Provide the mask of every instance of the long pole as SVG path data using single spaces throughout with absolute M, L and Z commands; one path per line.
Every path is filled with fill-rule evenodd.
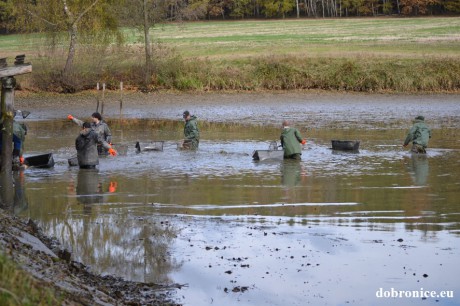
M 107 84 L 103 83 L 102 88 L 102 95 L 101 110 L 101 115 L 103 115 L 104 109 L 104 105 L 105 93 L 106 85 Z
M 97 93 L 96 97 L 97 103 L 96 108 L 96 112 L 99 112 L 99 101 L 100 103 L 99 98 L 99 88 L 100 90 L 99 85 L 99 81 L 97 84 Z
M 1 204 L 4 206 L 8 206 L 13 205 L 14 197 L 14 192 L 12 172 L 12 156 L 13 128 L 14 106 L 14 89 L 16 81 L 14 77 L 10 76 L 1 79 L 1 119 L 3 124 L 2 135 L 1 169 L 0 172 L 1 198 Z

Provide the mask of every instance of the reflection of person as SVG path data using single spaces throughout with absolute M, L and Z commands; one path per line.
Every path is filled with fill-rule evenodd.
M 301 179 L 302 171 L 301 163 L 289 160 L 285 160 L 281 166 L 282 174 L 282 182 L 283 186 L 288 187 L 293 187 L 299 184 Z
M 101 144 L 105 149 L 107 149 L 110 155 L 114 156 L 116 155 L 116 151 L 92 129 L 90 122 L 85 122 L 82 127 L 81 131 L 75 142 L 76 147 L 77 151 L 77 157 L 80 168 L 95 168 L 99 164 L 99 160 L 97 148 L 97 144 Z
M 284 150 L 284 159 L 292 159 L 301 160 L 301 149 L 302 151 L 301 145 L 305 144 L 305 140 L 303 140 L 301 136 L 299 131 L 295 128 L 291 128 L 288 121 L 284 120 L 282 124 L 283 130 L 280 137 L 281 141 L 281 145 Z
M 429 172 L 429 168 L 428 159 L 425 155 L 417 155 L 413 154 L 411 158 L 412 160 L 412 168 L 414 175 L 413 180 L 414 178 L 414 184 L 418 186 L 424 186 L 427 184 L 427 180 Z
M 96 112 L 92 114 L 91 119 L 92 120 L 91 124 L 91 128 L 105 141 L 110 144 L 112 144 L 112 136 L 111 131 L 107 124 L 102 118 L 101 114 L 97 112 Z M 71 115 L 68 115 L 67 118 L 75 123 L 81 127 L 82 127 L 84 122 L 83 121 L 76 118 Z M 104 147 L 102 145 L 98 145 L 98 154 L 101 155 L 107 155 L 109 154 L 107 150 L 104 150 Z
M 99 182 L 98 169 L 80 169 L 78 173 L 77 180 L 76 192 L 78 201 L 83 204 L 98 204 L 103 202 L 103 197 L 101 188 L 101 184 Z
M 417 116 L 414 121 L 414 123 L 407 135 L 403 145 L 405 148 L 412 141 L 412 145 L 411 152 L 416 153 L 426 153 L 426 149 L 428 145 L 429 140 L 431 137 L 431 131 L 424 121 L 425 118 L 422 116 Z
M 200 134 L 198 127 L 197 121 L 197 117 L 194 115 L 190 115 L 190 111 L 184 111 L 183 116 L 185 122 L 184 131 L 184 135 L 185 139 L 183 143 L 183 148 L 185 149 L 189 149 L 194 150 L 198 149 L 199 144 Z
M 25 193 L 24 178 L 24 174 L 23 170 L 18 172 L 14 172 L 13 174 L 14 184 L 14 199 L 13 212 L 14 214 L 18 214 L 23 211 L 27 209 L 28 205 L 27 199 Z

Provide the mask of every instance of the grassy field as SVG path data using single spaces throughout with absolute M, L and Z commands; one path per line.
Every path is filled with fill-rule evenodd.
M 155 64 L 156 70 L 152 80 L 152 87 L 200 90 L 240 89 L 244 90 L 267 89 L 306 89 L 311 88 L 365 91 L 385 90 L 406 91 L 445 91 L 458 90 L 460 80 L 455 76 L 460 68 L 460 18 L 439 17 L 433 18 L 388 18 L 310 19 L 227 21 L 209 21 L 159 25 L 151 30 L 152 39 L 156 43 Z M 123 29 L 126 39 L 125 49 L 117 48 L 109 53 L 85 45 L 87 58 L 79 52 L 79 82 L 86 78 L 92 84 L 102 79 L 115 83 L 122 80 L 134 86 L 143 80 L 135 78 L 142 73 L 143 51 L 141 34 L 132 29 Z M 62 65 L 68 45 L 53 50 L 61 52 L 48 57 L 50 51 L 44 47 L 42 35 L 5 35 L 0 37 L 0 57 L 25 53 L 36 69 L 45 58 L 49 60 L 40 65 Z M 351 67 L 356 74 L 350 78 L 341 79 L 341 75 Z M 429 80 L 420 79 L 419 74 L 424 74 L 424 67 L 430 67 Z M 370 81 L 362 79 L 369 73 L 374 73 Z M 443 73 L 450 67 L 454 69 L 449 73 Z M 89 85 L 79 84 L 81 90 Z
M 359 56 L 363 55 L 410 58 L 428 56 L 447 56 L 460 57 L 460 18 L 404 18 L 358 19 L 315 19 L 259 21 L 195 22 L 178 25 L 166 25 L 155 28 L 152 33 L 154 39 L 174 48 L 185 57 L 204 57 L 220 59 L 231 59 L 250 56 L 273 55 L 293 55 L 317 57 L 331 56 L 336 57 Z M 131 31 L 129 43 L 135 43 L 136 37 Z
M 285 54 L 317 57 L 330 56 L 335 57 L 371 55 L 408 58 L 428 56 L 445 56 L 460 57 L 460 18 L 437 17 L 435 18 L 391 18 L 315 19 L 256 21 L 218 21 L 160 25 L 152 29 L 151 33 L 153 40 L 173 48 L 184 57 L 204 57 L 220 59 L 231 59 L 240 57 Z M 11 55 L 25 53 L 33 57 L 41 44 L 41 35 L 0 35 L 0 55 Z M 123 29 L 128 44 L 136 44 L 142 40 L 142 34 L 131 29 Z

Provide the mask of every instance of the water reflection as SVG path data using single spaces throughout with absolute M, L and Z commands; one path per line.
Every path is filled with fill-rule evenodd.
M 427 185 L 427 181 L 429 173 L 429 163 L 428 158 L 426 154 L 411 154 L 411 158 L 410 156 L 411 161 L 409 169 L 412 175 L 413 181 L 416 186 L 423 186 Z
M 288 188 L 294 187 L 298 185 L 301 181 L 301 177 L 306 175 L 305 171 L 303 169 L 302 165 L 300 161 L 292 160 L 286 160 L 282 162 L 281 167 L 281 171 L 282 185 Z
M 103 203 L 104 199 L 101 183 L 99 181 L 99 169 L 79 169 L 77 177 L 76 192 L 78 201 L 82 204 L 84 204 L 88 209 L 90 204 L 99 204 Z
M 28 203 L 26 195 L 24 171 L 14 171 L 13 173 L 14 189 L 14 198 L 13 211 L 15 214 L 19 214 L 21 212 L 27 210 L 28 206 Z

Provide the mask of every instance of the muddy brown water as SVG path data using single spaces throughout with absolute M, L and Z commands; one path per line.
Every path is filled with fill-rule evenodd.
M 16 102 L 18 108 L 29 109 L 33 112 L 25 121 L 30 129 L 26 144 L 26 156 L 52 152 L 56 163 L 53 169 L 28 169 L 16 177 L 16 203 L 13 209 L 19 215 L 32 218 L 50 235 L 56 237 L 73 252 L 73 258 L 88 265 L 97 273 L 118 275 L 130 280 L 188 284 L 177 292 L 177 301 L 187 305 L 380 305 L 459 304 L 460 186 L 460 95 L 434 95 L 420 96 L 319 94 L 131 95 L 125 97 L 122 120 L 114 93 L 105 106 L 105 115 L 113 131 L 115 144 L 129 146 L 126 156 L 101 158 L 98 170 L 80 170 L 68 165 L 67 159 L 75 154 L 74 143 L 79 128 L 63 118 L 69 113 L 85 118 L 94 110 L 94 97 L 53 97 L 41 102 L 32 97 L 19 97 Z M 270 141 L 277 140 L 280 132 L 279 122 L 289 118 L 307 139 L 301 162 L 254 162 L 251 157 L 253 150 L 268 148 Z M 414 156 L 400 147 L 412 120 L 418 114 L 425 115 L 434 133 L 427 156 Z M 176 143 L 182 136 L 181 112 L 186 109 L 199 116 L 202 138 L 198 152 L 177 151 Z M 361 143 L 359 153 L 331 151 L 331 139 L 359 139 Z M 137 140 L 146 145 L 155 140 L 164 141 L 164 150 L 136 153 L 134 145 Z M 413 297 L 431 291 L 449 296 Z

